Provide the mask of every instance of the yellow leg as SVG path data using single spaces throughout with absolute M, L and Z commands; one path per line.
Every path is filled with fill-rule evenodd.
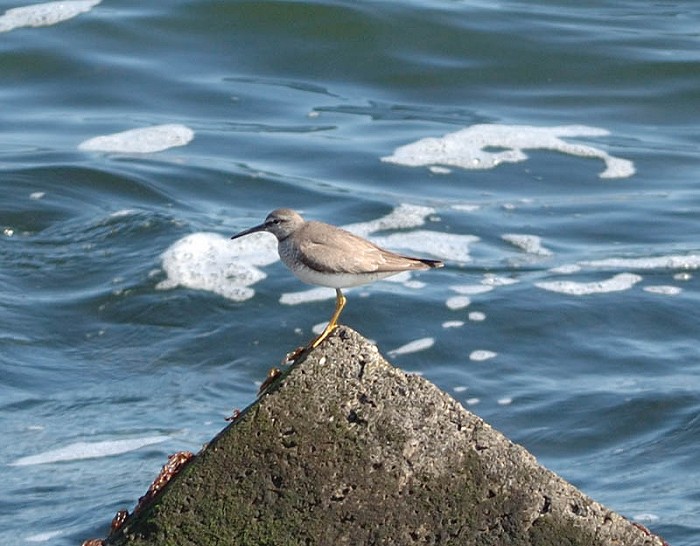
M 335 310 L 329 322 L 322 333 L 309 344 L 305 347 L 300 347 L 285 356 L 284 363 L 289 363 L 293 362 L 306 352 L 317 347 L 337 326 L 337 321 L 346 303 L 346 299 L 340 289 L 336 289 L 336 305 Z
M 337 321 L 346 303 L 346 299 L 338 287 L 336 290 L 336 305 L 335 310 L 331 318 L 323 332 L 311 343 L 310 348 L 316 348 L 337 326 Z

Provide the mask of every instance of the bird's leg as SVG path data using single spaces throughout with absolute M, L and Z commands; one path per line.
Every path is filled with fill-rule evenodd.
M 340 289 L 336 289 L 336 305 L 335 310 L 329 322 L 321 334 L 305 347 L 296 349 L 285 357 L 284 362 L 289 363 L 293 362 L 299 358 L 304 353 L 309 350 L 316 348 L 337 326 L 337 321 L 346 303 L 346 299 Z
M 346 303 L 346 299 L 339 288 L 336 288 L 336 305 L 335 310 L 331 318 L 323 332 L 311 343 L 310 348 L 316 348 L 337 326 L 337 321 Z

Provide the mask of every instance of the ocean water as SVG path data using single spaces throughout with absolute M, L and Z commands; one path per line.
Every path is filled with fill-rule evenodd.
M 446 260 L 445 269 L 403 276 L 347 291 L 348 304 L 340 320 L 376 342 L 395 365 L 428 378 L 592 497 L 679 546 L 700 543 L 700 345 L 700 133 L 700 3 L 687 1 L 495 2 L 443 0 L 403 1 L 78 1 L 30 5 L 1 0 L 0 13 L 0 400 L 1 460 L 0 543 L 70 545 L 105 535 L 116 510 L 133 508 L 171 452 L 198 449 L 226 424 L 223 418 L 253 402 L 268 369 L 322 328 L 333 308 L 333 291 L 302 285 L 278 262 L 273 237 L 262 234 L 230 242 L 229 235 L 260 222 L 270 210 L 282 206 L 300 209 L 306 217 L 342 225 L 395 250 Z

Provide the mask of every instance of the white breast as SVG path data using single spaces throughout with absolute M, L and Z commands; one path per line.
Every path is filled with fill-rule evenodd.
M 400 272 L 389 272 L 373 273 L 355 274 L 341 273 L 335 274 L 325 273 L 321 273 L 304 266 L 298 266 L 294 268 L 290 267 L 295 276 L 304 282 L 309 284 L 337 288 L 346 288 L 370 283 L 396 274 Z

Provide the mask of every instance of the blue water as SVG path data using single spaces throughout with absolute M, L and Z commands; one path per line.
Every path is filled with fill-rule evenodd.
M 116 510 L 133 507 L 172 451 L 196 450 L 224 426 L 227 414 L 254 401 L 259 383 L 286 352 L 307 341 L 332 312 L 332 293 L 310 291 L 274 260 L 274 242 L 264 237 L 231 242 L 227 236 L 260 222 L 273 207 L 300 208 L 307 217 L 343 225 L 396 249 L 447 260 L 447 267 L 351 290 L 342 321 L 375 341 L 398 367 L 424 375 L 590 496 L 679 546 L 700 543 L 700 362 L 698 345 L 700 174 L 700 4 L 693 2 L 457 2 L 453 1 L 319 2 L 102 1 L 65 20 L 41 27 L 0 23 L 0 172 L 0 469 L 0 543 L 70 545 L 105 534 Z M 168 124 L 190 128 L 194 139 L 158 152 L 87 150 L 78 146 L 92 138 Z M 457 145 L 455 164 L 444 158 L 414 166 L 387 161 L 399 148 L 432 137 L 443 152 L 455 133 L 473 127 L 471 146 L 490 128 L 502 133 L 479 159 Z M 633 166 L 633 171 L 602 178 L 606 159 Z M 0 11 L 19 5 L 2 0 Z

